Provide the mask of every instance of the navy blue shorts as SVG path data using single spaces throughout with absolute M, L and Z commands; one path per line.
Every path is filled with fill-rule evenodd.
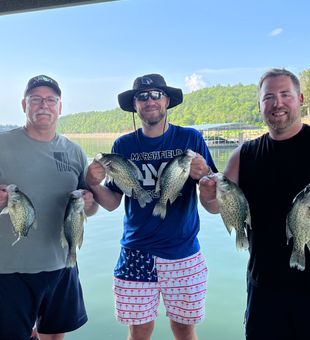
M 82 291 L 78 276 L 78 271 L 76 267 L 47 272 L 42 272 L 34 274 L 22 274 L 18 273 L 8 274 L 0 274 L 0 339 L 11 340 L 24 340 L 29 339 L 35 322 L 39 333 L 48 334 L 66 333 L 75 330 L 87 322 L 87 317 L 83 299 Z
M 248 286 L 248 297 L 247 308 L 245 316 L 246 328 L 246 340 L 306 340 L 310 339 L 309 332 L 309 317 L 310 295 L 300 292 L 284 292 L 255 287 L 250 283 Z

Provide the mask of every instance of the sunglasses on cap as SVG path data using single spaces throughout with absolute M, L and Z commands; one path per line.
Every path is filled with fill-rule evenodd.
M 157 90 L 152 90 L 148 91 L 144 91 L 139 93 L 135 96 L 136 100 L 141 101 L 146 101 L 150 98 L 153 100 L 158 100 L 165 96 L 167 96 L 163 91 Z

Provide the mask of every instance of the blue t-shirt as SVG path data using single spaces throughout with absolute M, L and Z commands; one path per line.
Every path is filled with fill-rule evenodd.
M 217 171 L 207 146 L 201 134 L 195 129 L 176 126 L 170 124 L 168 129 L 162 136 L 151 138 L 144 135 L 139 128 L 136 133 L 129 133 L 117 139 L 112 148 L 112 152 L 120 154 L 134 162 L 138 166 L 144 178 L 140 183 L 143 188 L 150 193 L 153 199 L 151 203 L 147 203 L 145 207 L 141 208 L 137 200 L 131 197 L 125 196 L 125 205 L 124 228 L 121 245 L 126 248 L 146 251 L 153 255 L 168 259 L 175 259 L 187 257 L 197 252 L 200 248 L 197 236 L 200 228 L 200 224 L 197 207 L 197 194 L 196 190 L 197 182 L 189 177 L 177 199 L 171 204 L 167 202 L 167 211 L 165 219 L 152 215 L 153 209 L 159 198 L 159 193 L 155 193 L 155 187 L 158 176 L 171 159 L 189 149 L 202 155 L 213 170 Z M 114 183 L 104 183 L 108 187 L 114 191 L 122 192 Z

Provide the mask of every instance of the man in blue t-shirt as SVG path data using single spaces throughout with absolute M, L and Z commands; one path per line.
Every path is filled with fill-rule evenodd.
M 197 339 L 194 326 L 204 318 L 207 269 L 197 237 L 200 227 L 197 205 L 196 187 L 199 179 L 217 170 L 202 135 L 196 130 L 173 125 L 167 122 L 167 109 L 174 107 L 182 102 L 183 96 L 181 89 L 167 86 L 163 77 L 158 74 L 149 74 L 135 79 L 132 89 L 119 94 L 118 98 L 120 106 L 125 111 L 137 113 L 141 121 L 142 127 L 117 139 L 113 144 L 112 153 L 119 154 L 134 163 L 142 175 L 140 185 L 147 193 L 148 200 L 143 204 L 134 196 L 125 195 L 125 206 L 124 227 L 119 258 L 114 273 L 114 291 L 117 320 L 129 326 L 129 339 L 150 339 L 156 318 L 160 295 L 162 295 L 175 339 Z M 160 176 L 166 176 L 164 169 L 168 163 L 189 149 L 194 152 L 189 171 L 189 176 L 176 199 L 167 202 L 165 214 L 155 215 L 154 209 L 165 189 L 156 184 L 159 180 L 169 185 L 169 181 L 164 182 Z M 105 181 L 104 187 L 100 184 L 108 171 L 97 160 L 90 164 L 86 180 L 91 189 L 97 202 L 106 209 L 112 211 L 119 206 L 124 193 L 115 182 Z

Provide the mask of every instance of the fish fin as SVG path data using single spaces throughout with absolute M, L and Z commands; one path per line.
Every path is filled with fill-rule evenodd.
M 293 248 L 290 260 L 290 267 L 292 268 L 296 267 L 299 270 L 303 271 L 305 268 L 305 255 L 304 250 L 298 250 L 294 248 Z
M 78 248 L 80 249 L 82 245 L 83 241 L 84 234 L 84 230 L 83 230 L 80 237 L 78 241 Z
M 1 214 L 8 214 L 9 212 L 9 211 L 8 207 L 4 207 L 0 213 Z
M 141 208 L 144 208 L 146 205 L 146 203 L 150 203 L 152 201 L 152 197 L 151 196 L 148 192 L 141 188 L 142 189 L 138 191 L 140 192 L 136 192 L 137 199 Z
M 13 246 L 21 240 L 21 235 L 19 235 L 17 239 L 12 243 L 12 247 Z
M 111 175 L 106 174 L 106 179 L 107 183 L 111 183 L 109 182 L 113 183 L 113 177 L 109 176 Z
M 142 174 L 140 170 L 134 162 L 133 162 L 129 159 L 128 158 L 128 162 L 131 163 L 131 164 L 133 167 L 135 171 L 135 175 L 137 175 L 134 177 L 142 181 L 144 179 Z
M 35 218 L 31 226 L 33 229 L 37 229 L 38 225 L 37 221 Z
M 286 229 L 287 243 L 288 244 L 290 239 L 294 236 L 293 235 L 289 227 L 288 222 L 286 225 Z
M 165 218 L 166 214 L 166 204 L 162 203 L 159 201 L 155 206 L 153 210 L 153 216 L 159 216 L 163 219 Z
M 160 188 L 160 183 L 161 185 L 160 181 L 161 183 L 160 177 L 161 179 L 160 175 L 157 179 L 155 187 L 155 193 L 158 193 L 161 189 Z
M 69 252 L 66 263 L 67 268 L 68 267 L 75 267 L 77 260 L 76 252 Z
M 226 221 L 224 220 L 222 216 L 222 219 L 225 226 L 229 234 L 231 235 L 231 232 L 233 228 L 234 227 L 229 224 L 224 222 Z
M 66 248 L 64 247 L 68 246 L 68 244 L 67 240 L 65 236 L 64 229 L 64 227 L 62 227 L 60 234 L 60 241 L 62 248 Z
M 247 227 L 249 227 L 249 229 L 253 229 L 251 227 L 251 217 L 249 212 L 248 212 L 245 222 Z
M 244 230 L 240 230 L 236 232 L 236 248 L 239 250 L 247 250 L 249 248 L 249 244 L 248 239 Z
M 116 183 L 118 187 L 122 190 L 125 195 L 129 197 L 132 197 L 132 188 L 128 188 L 119 184 L 120 183 Z
M 85 224 L 87 221 L 87 216 L 84 210 L 83 211 L 83 220 Z
M 178 197 L 180 192 L 177 192 L 173 194 L 169 197 L 169 201 L 171 205 Z

